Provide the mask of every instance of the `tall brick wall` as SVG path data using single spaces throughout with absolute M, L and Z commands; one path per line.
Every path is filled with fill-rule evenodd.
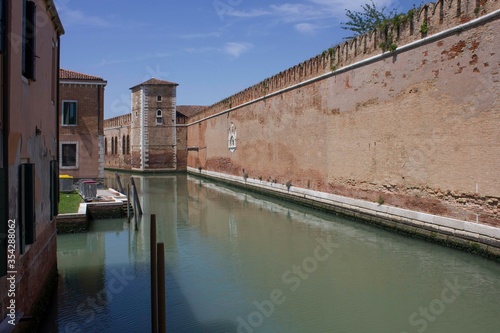
M 500 140 L 498 129 L 500 125 L 500 102 L 499 51 L 500 21 L 498 16 L 478 25 L 450 33 L 409 48 L 384 55 L 359 65 L 353 65 L 359 61 L 381 53 L 369 39 L 380 35 L 376 32 L 336 47 L 334 64 L 340 69 L 319 79 L 273 94 L 278 90 L 331 71 L 329 53 L 314 58 L 212 106 L 204 112 L 191 118 L 188 130 L 188 146 L 197 148 L 188 152 L 188 167 L 198 168 L 285 184 L 372 201 L 384 200 L 386 204 L 471 221 L 500 226 Z M 485 1 L 477 2 L 478 10 L 472 2 L 446 1 L 428 5 L 419 11 L 412 21 L 413 30 L 400 26 L 398 47 L 421 38 L 420 24 L 427 16 L 429 35 L 466 22 L 477 16 L 500 9 L 500 1 Z M 228 134 L 232 125 L 236 132 L 236 151 L 228 150 Z
M 43 310 L 38 303 L 48 289 L 57 270 L 56 261 L 56 225 L 50 207 L 56 203 L 51 196 L 51 163 L 57 161 L 58 142 L 57 131 L 58 122 L 56 93 L 58 72 L 57 61 L 59 38 L 63 31 L 53 3 L 45 0 L 35 0 L 37 21 L 35 40 L 36 65 L 34 69 L 35 80 L 23 76 L 22 69 L 21 44 L 16 45 L 11 43 L 2 51 L 2 61 L 6 56 L 9 61 L 0 63 L 1 70 L 3 74 L 1 96 L 3 102 L 0 115 L 9 115 L 0 121 L 0 129 L 5 139 L 0 143 L 3 153 L 1 157 L 0 167 L 7 170 L 5 180 L 7 185 L 2 196 L 7 210 L 0 209 L 0 219 L 3 252 L 6 250 L 7 220 L 13 220 L 15 225 L 16 243 L 14 267 L 6 267 L 10 271 L 15 271 L 15 297 L 16 313 L 23 312 L 25 316 L 33 316 L 38 308 Z M 27 218 L 21 222 L 22 208 L 19 204 L 20 198 L 26 190 L 20 183 L 20 168 L 22 164 L 32 164 L 34 169 L 34 193 L 30 192 L 34 197 L 34 228 L 35 238 L 32 244 L 25 245 L 24 253 L 20 254 L 21 238 L 27 239 L 26 234 L 20 234 L 24 224 L 28 228 Z M 5 19 L 3 23 L 2 36 L 22 36 L 23 2 L 10 0 L 3 3 L 10 9 L 3 13 Z M 4 320 L 9 312 L 7 308 L 13 298 L 9 294 L 10 284 L 7 280 L 7 275 L 1 275 L 0 280 L 0 320 Z
M 104 120 L 104 143 L 105 148 L 104 159 L 106 168 L 125 169 L 131 169 L 131 147 L 127 150 L 127 139 L 130 147 L 132 143 L 130 128 L 131 118 L 131 114 L 127 114 L 120 116 Z M 116 139 L 117 145 L 114 153 L 112 141 Z

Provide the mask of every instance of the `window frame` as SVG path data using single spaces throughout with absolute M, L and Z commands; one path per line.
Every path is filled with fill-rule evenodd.
M 78 126 L 78 101 L 76 100 L 64 100 L 62 101 L 61 116 L 61 125 L 64 126 Z M 65 121 L 65 104 L 69 104 L 70 103 L 74 103 L 75 105 L 75 123 L 73 124 L 66 124 Z
M 64 142 L 60 142 L 60 169 L 67 170 L 74 170 L 79 169 L 79 142 L 75 141 L 62 141 Z M 75 153 L 75 165 L 67 166 L 64 165 L 64 151 L 63 146 L 66 145 L 74 145 L 76 146 Z
M 161 109 L 157 109 L 156 112 L 156 125 L 163 125 L 164 121 L 163 123 L 163 113 Z

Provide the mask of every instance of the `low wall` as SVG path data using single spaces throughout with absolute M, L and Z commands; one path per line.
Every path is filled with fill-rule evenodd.
M 500 260 L 500 228 L 493 227 L 430 214 L 423 213 L 372 202 L 296 187 L 289 184 L 280 184 L 257 179 L 235 176 L 214 172 L 189 168 L 188 173 L 201 177 L 212 179 L 249 190 L 294 202 L 302 205 L 338 214 L 407 234 L 424 238 L 431 241 L 441 243 Z
M 123 208 L 124 204 L 121 202 L 114 203 L 87 203 L 87 214 L 90 219 L 100 219 L 119 218 L 124 217 L 124 213 Z
M 85 203 L 81 203 L 79 209 L 78 213 L 72 214 L 61 214 L 56 217 L 57 231 L 58 234 L 76 233 L 83 233 L 88 231 L 90 226 L 90 221 L 94 219 L 102 219 L 121 218 L 125 216 L 124 208 L 124 203 L 120 201 L 115 202 L 105 202 Z
M 62 214 L 58 215 L 56 219 L 57 227 L 57 234 L 78 233 L 83 233 L 88 231 L 89 227 L 89 221 L 86 214 Z

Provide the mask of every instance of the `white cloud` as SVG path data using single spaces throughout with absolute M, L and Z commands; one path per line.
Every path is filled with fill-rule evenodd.
M 236 17 L 245 18 L 250 18 L 271 15 L 272 13 L 268 11 L 256 9 L 248 11 L 242 11 L 234 9 L 225 13 L 225 15 Z
M 320 28 L 317 25 L 308 23 L 300 23 L 295 25 L 295 29 L 300 33 L 306 35 L 314 35 L 317 31 Z
M 196 39 L 213 38 L 217 38 L 221 37 L 221 33 L 219 32 L 209 32 L 205 33 L 200 33 L 184 34 L 178 35 L 177 38 L 186 39 Z
M 367 0 L 304 0 L 300 3 L 285 3 L 277 5 L 271 5 L 265 9 L 253 9 L 248 11 L 234 10 L 229 11 L 224 15 L 243 18 L 252 18 L 264 16 L 274 17 L 285 23 L 289 23 L 313 21 L 336 18 L 337 19 L 344 19 L 346 9 L 353 10 L 361 10 L 361 6 L 367 3 Z M 388 9 L 396 0 L 374 0 L 374 2 L 381 10 L 385 5 Z
M 233 58 L 237 58 L 241 56 L 244 53 L 248 51 L 253 48 L 253 44 L 249 43 L 241 42 L 228 42 L 230 43 L 226 43 L 223 49 L 225 53 L 229 55 Z
M 103 18 L 97 16 L 87 15 L 82 11 L 69 8 L 67 4 L 68 1 L 61 1 L 56 3 L 57 9 L 62 22 L 64 26 L 73 26 L 77 25 L 81 26 L 102 27 L 108 27 L 112 24 L 107 20 Z
M 347 0 L 349 1 L 343 0 L 307 0 L 310 2 L 326 9 L 335 14 L 340 14 L 344 15 L 346 9 L 350 10 L 354 10 L 356 11 L 361 10 L 361 6 L 369 2 L 366 0 Z M 373 0 L 377 8 L 381 9 L 385 6 L 389 7 L 396 0 Z

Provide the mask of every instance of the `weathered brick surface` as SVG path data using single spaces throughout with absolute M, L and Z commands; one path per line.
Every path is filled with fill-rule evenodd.
M 176 127 L 176 119 L 181 118 L 184 123 L 186 118 L 176 114 L 176 87 L 169 85 L 138 85 L 132 89 L 132 109 L 130 114 L 125 115 L 106 120 L 104 125 L 105 137 L 107 141 L 107 153 L 105 159 L 105 166 L 109 168 L 139 170 L 143 166 L 145 171 L 164 170 L 186 170 L 187 143 L 186 128 Z M 122 141 L 129 135 L 130 145 L 130 153 L 124 153 Z M 115 138 L 118 142 L 118 150 L 113 154 L 111 143 Z M 161 111 L 161 118 L 158 122 L 158 111 Z M 178 156 L 180 156 L 180 164 L 178 165 Z M 161 101 L 157 97 L 161 95 Z M 141 152 L 144 146 L 144 154 Z
M 289 181 L 295 186 L 371 201 L 384 200 L 386 204 L 471 221 L 500 226 L 500 208 L 499 204 L 500 142 L 498 135 L 500 100 L 498 95 L 500 78 L 499 47 L 500 23 L 497 15 L 495 19 L 404 51 L 390 54 L 375 61 L 257 101 L 224 114 L 198 123 L 192 123 L 206 116 L 263 96 L 264 91 L 275 91 L 325 72 L 321 62 L 310 61 L 267 80 L 268 84 L 254 86 L 213 106 L 190 120 L 188 131 L 188 146 L 199 148 L 188 152 L 188 165 L 228 174 L 273 180 L 283 184 Z M 237 149 L 232 154 L 228 149 L 227 138 L 231 121 L 237 128 Z M 343 66 L 367 57 L 368 53 L 347 53 L 347 48 L 342 51 Z M 433 33 L 459 23 L 463 19 L 450 16 L 440 27 L 434 26 Z M 491 11 L 500 7 L 499 1 L 486 1 L 484 7 Z M 470 13 L 461 12 L 462 17 L 470 18 Z M 407 40 L 421 38 L 413 34 Z
M 101 173 L 99 161 L 99 152 L 100 144 L 99 139 L 103 134 L 104 86 L 95 84 L 85 83 L 68 83 L 73 81 L 69 79 L 60 81 L 60 98 L 59 102 L 62 111 L 62 102 L 66 100 L 69 101 L 77 101 L 77 126 L 71 126 L 62 125 L 62 112 L 60 122 L 60 142 L 79 142 L 78 146 L 79 152 L 78 169 L 65 169 L 61 168 L 61 172 L 72 176 L 75 178 L 87 178 L 96 179 L 100 177 Z
M 17 234 L 16 263 L 16 310 L 30 316 L 57 268 L 56 263 L 56 234 L 55 223 L 51 220 L 50 175 L 50 162 L 57 159 L 57 102 L 56 98 L 58 69 L 57 64 L 58 44 L 54 46 L 54 41 L 58 41 L 62 30 L 55 30 L 61 28 L 59 19 L 55 14 L 54 7 L 48 8 L 46 1 L 35 0 L 37 22 L 43 22 L 47 24 L 37 24 L 36 35 L 36 52 L 35 81 L 23 76 L 22 69 L 21 44 L 11 44 L 3 52 L 3 56 L 9 59 L 8 63 L 2 63 L 2 72 L 7 74 L 1 84 L 6 88 L 2 94 L 2 100 L 9 100 L 8 107 L 0 109 L 2 121 L 6 119 L 2 116 L 7 113 L 7 123 L 0 122 L 0 126 L 6 139 L 1 142 L 3 168 L 8 166 L 7 181 L 8 188 L 3 189 L 7 197 L 7 211 L 0 210 L 1 225 L 5 224 L 7 219 L 15 220 Z M 19 204 L 21 191 L 19 183 L 19 171 L 21 163 L 32 163 L 34 167 L 35 232 L 37 237 L 34 243 L 26 247 L 25 252 L 20 255 L 19 248 L 21 237 L 19 231 L 21 227 L 19 218 L 21 214 Z M 4 1 L 8 10 L 3 13 L 6 17 L 3 28 L 13 37 L 22 35 L 23 1 Z M 9 301 L 6 276 L 0 276 L 0 320 L 4 319 L 7 312 L 7 305 Z
M 76 233 L 80 233 L 87 232 L 89 227 L 89 223 L 86 215 L 71 215 L 65 214 L 63 215 L 59 215 L 56 220 L 57 224 L 57 233 L 59 234 Z

